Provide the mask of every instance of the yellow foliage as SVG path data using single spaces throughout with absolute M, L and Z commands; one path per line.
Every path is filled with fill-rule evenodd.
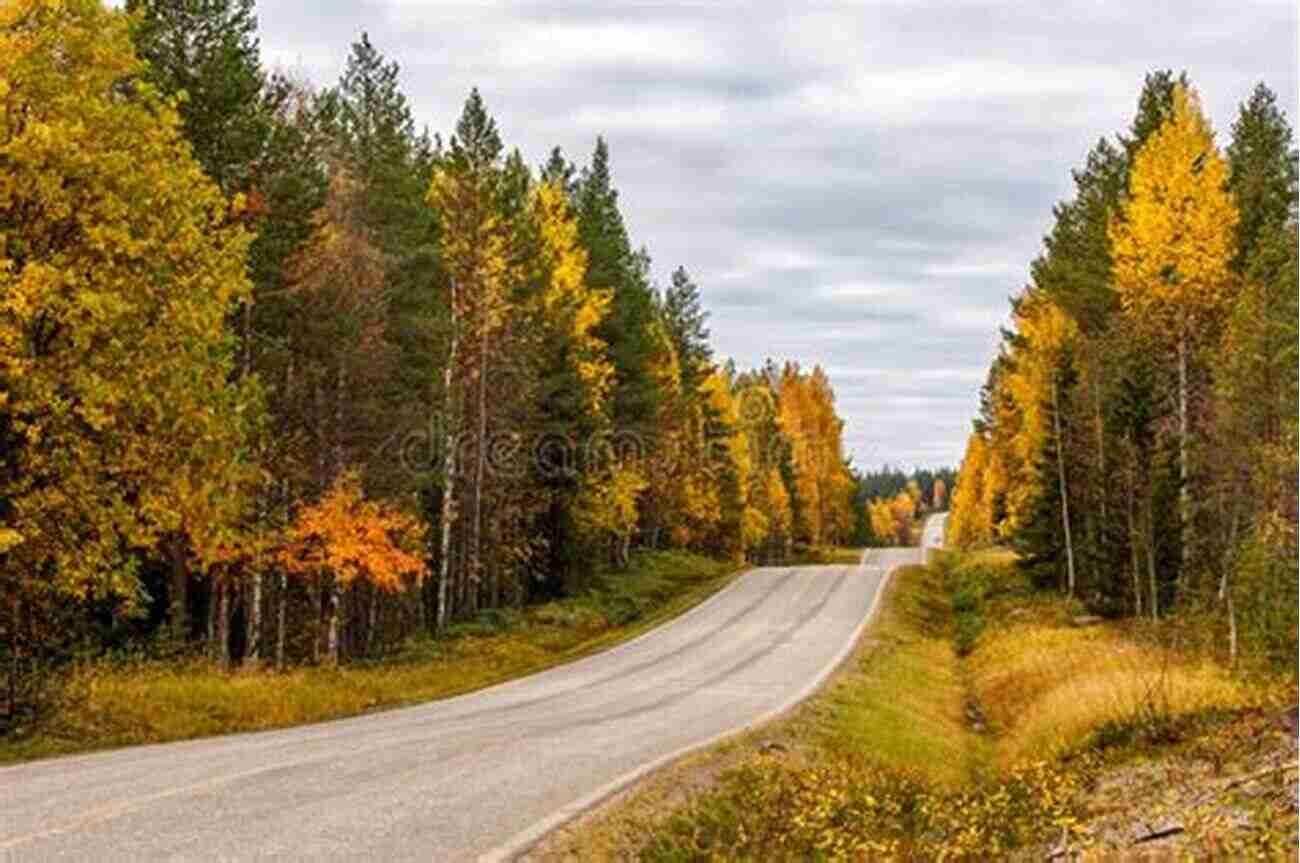
M 794 494 L 799 504 L 799 523 L 794 526 L 801 539 L 813 545 L 825 544 L 838 531 L 846 530 L 850 520 L 848 488 L 852 484 L 842 454 L 842 422 L 835 413 L 833 392 L 823 370 L 818 366 L 809 374 L 802 373 L 794 364 L 788 364 L 782 372 L 778 393 L 778 425 L 789 441 L 794 472 Z
M 53 577 L 45 586 L 77 597 L 114 594 L 136 600 L 139 585 L 122 560 L 133 548 L 152 548 L 165 532 L 185 531 L 202 560 L 230 534 L 247 504 L 247 491 L 258 475 L 249 444 L 260 416 L 260 395 L 252 383 L 231 384 L 233 357 L 224 327 L 230 310 L 251 298 L 245 263 L 249 236 L 229 219 L 229 204 L 191 156 L 176 109 L 143 80 L 126 16 L 91 0 L 15 0 L 0 7 L 0 226 L 0 378 L 5 385 L 6 449 L 11 466 L 0 480 L 0 499 L 7 500 L 4 580 Z
M 1208 120 L 1203 116 L 1197 92 L 1180 84 L 1174 90 L 1172 116 L 1151 136 L 1135 156 L 1129 182 L 1129 193 L 1121 214 L 1110 226 L 1114 282 L 1125 311 L 1157 332 L 1170 331 L 1186 332 L 1200 316 L 1220 309 L 1234 286 L 1228 264 L 1235 250 L 1234 230 L 1239 217 L 1226 184 L 1229 167 L 1218 151 Z
M 648 484 L 640 471 L 631 462 L 614 465 L 602 474 L 589 474 L 585 477 L 574 506 L 573 516 L 580 530 L 592 540 L 611 539 L 621 542 L 627 542 L 635 531 L 638 520 L 638 501 Z
M 541 293 L 542 316 L 547 325 L 559 331 L 571 347 L 566 356 L 584 390 L 584 406 L 592 416 L 603 412 L 614 379 L 614 367 L 607 354 L 607 347 L 594 331 L 607 314 L 612 298 L 612 291 L 589 288 L 586 281 L 587 253 L 580 244 L 577 224 L 563 189 L 549 181 L 536 187 L 532 201 L 533 217 L 540 234 L 539 262 L 545 281 Z
M 991 498 L 986 497 L 985 490 L 989 486 L 990 458 L 989 444 L 985 435 L 977 431 L 971 434 L 960 469 L 956 487 L 952 495 L 951 511 L 946 523 L 946 544 L 952 548 L 963 549 L 991 540 L 993 536 L 992 511 L 987 504 Z
M 873 534 L 881 540 L 892 545 L 904 546 L 909 544 L 911 528 L 917 509 L 917 500 L 909 490 L 904 490 L 891 499 L 875 499 L 867 503 L 869 519 Z
M 1034 469 L 1052 430 L 1052 418 L 1049 412 L 1053 399 L 1052 386 L 1056 386 L 1062 354 L 1078 337 L 1078 330 L 1073 320 L 1053 302 L 1038 294 L 1028 293 L 1016 309 L 1015 324 L 1019 337 L 1008 374 L 999 382 L 1019 413 L 1019 423 L 1010 431 L 1009 452 L 1015 466 L 1015 481 L 1009 483 L 1006 499 L 1007 512 L 1003 532 L 1012 532 L 1033 516 L 1029 509 L 1041 491 L 1039 484 L 1042 474 Z

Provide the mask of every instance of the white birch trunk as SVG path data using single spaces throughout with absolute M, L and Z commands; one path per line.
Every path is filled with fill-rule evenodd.
M 1065 465 L 1065 445 L 1060 417 L 1059 387 L 1054 375 L 1052 385 L 1054 424 L 1057 441 L 1057 454 L 1059 491 L 1061 498 L 1062 519 L 1066 545 L 1068 582 L 1067 594 L 1070 598 L 1074 598 L 1076 581 L 1071 528 Z
M 452 523 L 456 515 L 454 486 L 456 469 L 457 441 L 456 402 L 454 391 L 454 369 L 457 361 L 459 334 L 459 325 L 457 309 L 457 288 L 453 278 L 451 282 L 451 333 L 448 359 L 444 375 L 445 401 L 445 435 L 443 485 L 441 512 L 440 568 L 435 631 L 439 635 L 445 631 L 448 617 L 448 591 L 451 569 Z

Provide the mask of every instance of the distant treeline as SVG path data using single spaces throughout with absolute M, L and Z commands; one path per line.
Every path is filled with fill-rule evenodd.
M 907 544 L 913 541 L 911 526 L 917 515 L 946 510 L 957 478 L 957 470 L 950 468 L 931 469 L 918 467 L 907 473 L 900 469 L 887 465 L 873 470 L 854 473 L 856 523 L 853 540 L 856 545 L 874 547 Z

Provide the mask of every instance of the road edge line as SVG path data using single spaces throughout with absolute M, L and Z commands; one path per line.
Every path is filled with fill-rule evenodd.
M 512 860 L 532 849 L 549 833 L 580 816 L 647 775 L 689 754 L 708 747 L 753 727 L 770 722 L 812 696 L 853 652 L 869 624 L 874 620 L 894 571 L 905 564 L 897 564 L 883 573 L 869 609 L 841 650 L 803 689 L 776 708 L 758 717 L 699 742 L 688 745 L 644 764 L 626 773 L 523 830 L 477 857 L 478 863 L 504 863 Z M 864 566 L 872 549 L 867 548 L 858 566 Z

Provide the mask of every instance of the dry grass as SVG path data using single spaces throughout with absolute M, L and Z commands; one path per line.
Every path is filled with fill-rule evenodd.
M 1081 628 L 1032 624 L 1003 626 L 986 636 L 967 662 L 973 692 L 999 736 L 998 761 L 1007 765 L 1029 758 L 1053 757 L 1086 744 L 1094 733 L 1113 724 L 1163 722 L 1211 710 L 1243 708 L 1251 699 L 1250 691 L 1218 665 L 1132 640 L 1119 626 L 1107 624 Z
M 222 673 L 208 662 L 168 663 L 161 662 L 89 663 L 70 671 L 56 708 L 33 725 L 0 739 L 0 763 L 110 747 L 178 740 L 226 733 L 262 730 L 331 719 L 457 695 L 570 661 L 627 639 L 691 607 L 727 584 L 740 571 L 738 565 L 681 553 L 660 552 L 637 556 L 630 571 L 616 574 L 591 594 L 528 609 L 500 628 L 464 626 L 448 639 L 412 641 L 402 652 L 381 661 L 361 662 L 338 669 L 302 668 L 283 673 L 268 671 Z

